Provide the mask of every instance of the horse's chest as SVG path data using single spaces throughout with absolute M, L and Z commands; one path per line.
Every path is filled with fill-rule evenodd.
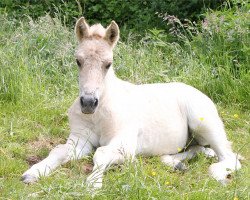
M 100 146 L 102 146 L 107 145 L 114 136 L 115 134 L 113 123 L 105 119 L 100 121 L 93 126 L 93 131 L 99 138 L 99 142 Z

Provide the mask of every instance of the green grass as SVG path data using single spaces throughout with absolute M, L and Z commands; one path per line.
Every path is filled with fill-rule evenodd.
M 94 197 L 87 190 L 84 184 L 86 177 L 84 166 L 91 161 L 91 157 L 82 160 L 69 163 L 59 168 L 49 177 L 42 178 L 38 183 L 31 185 L 25 185 L 19 180 L 21 175 L 29 167 L 27 159 L 33 156 L 38 159 L 44 158 L 53 147 L 66 141 L 69 131 L 68 122 L 66 112 L 78 94 L 77 69 L 74 58 L 74 48 L 76 44 L 73 31 L 61 25 L 60 21 L 46 16 L 35 22 L 27 20 L 21 21 L 8 20 L 6 16 L 0 16 L 0 112 L 0 199 L 114 199 L 235 199 L 250 199 L 250 193 L 250 166 L 249 162 L 250 156 L 249 144 L 250 140 L 250 109 L 249 40 L 249 14 L 246 6 L 236 10 L 229 10 L 222 13 L 212 12 L 207 16 L 210 21 L 209 30 L 201 29 L 198 34 L 190 40 L 182 38 L 182 45 L 175 43 L 169 43 L 165 40 L 159 45 L 162 36 L 150 35 L 139 42 L 129 39 L 125 42 L 120 42 L 115 50 L 115 68 L 118 76 L 134 83 L 146 83 L 180 81 L 193 85 L 210 96 L 216 103 L 226 128 L 229 138 L 233 143 L 233 149 L 245 157 L 242 170 L 233 174 L 231 183 L 224 187 L 208 176 L 208 167 L 215 159 L 208 159 L 201 155 L 187 162 L 188 170 L 184 173 L 176 172 L 161 163 L 158 157 L 148 158 L 140 157 L 133 163 L 128 162 L 120 166 L 114 166 L 105 174 L 103 188 Z M 213 27 L 223 14 L 226 23 L 220 24 L 220 31 Z M 232 29 L 231 35 L 226 34 Z

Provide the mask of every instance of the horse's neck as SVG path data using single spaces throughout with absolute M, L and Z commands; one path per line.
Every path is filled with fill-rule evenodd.
M 107 75 L 106 76 L 105 82 L 105 86 L 103 94 L 104 98 L 111 98 L 114 94 L 115 91 L 121 87 L 121 80 L 116 76 L 114 71 L 111 67 Z
M 119 100 L 119 96 L 120 97 L 122 92 L 126 86 L 126 85 L 131 84 L 120 79 L 116 76 L 114 71 L 113 68 L 111 68 L 106 77 L 105 83 L 105 87 L 101 98 L 102 104 L 104 107 L 108 102 L 108 104 L 115 100 L 115 101 Z
M 113 112 L 114 112 L 118 111 L 116 109 L 120 110 L 122 104 L 122 106 L 123 106 L 130 93 L 129 91 L 133 90 L 134 86 L 134 85 L 128 82 L 122 80 L 117 77 L 116 76 L 113 70 L 112 70 L 110 74 L 107 74 L 108 76 L 106 80 L 105 87 L 103 92 L 100 98 L 98 110 L 96 113 L 96 119 L 95 123 L 100 123 L 100 121 L 104 120 L 104 121 L 113 117 Z

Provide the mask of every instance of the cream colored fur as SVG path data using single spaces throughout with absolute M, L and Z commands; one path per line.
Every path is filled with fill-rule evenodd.
M 176 83 L 136 85 L 123 81 L 116 77 L 112 67 L 106 68 L 114 60 L 112 51 L 119 38 L 119 29 L 114 20 L 106 30 L 100 24 L 89 27 L 84 18 L 80 18 L 76 24 L 75 30 L 79 43 L 76 53 L 76 57 L 80 65 L 79 70 L 79 96 L 87 94 L 93 94 L 98 97 L 99 103 L 93 114 L 86 114 L 82 113 L 78 97 L 69 110 L 69 120 L 71 132 L 66 144 L 60 145 L 51 151 L 48 157 L 39 163 L 34 165 L 24 173 L 22 178 L 25 183 L 35 182 L 41 176 L 49 175 L 52 170 L 72 159 L 79 159 L 92 153 L 93 147 L 97 148 L 93 158 L 94 164 L 94 170 L 87 180 L 87 185 L 97 188 L 102 187 L 103 172 L 111 165 L 115 163 L 122 163 L 126 158 L 133 159 L 137 154 L 161 156 L 164 163 L 178 169 L 186 168 L 181 164 L 182 160 L 192 158 L 198 152 L 203 152 L 209 156 L 218 156 L 218 162 L 211 165 L 209 169 L 211 176 L 222 183 L 226 183 L 228 174 L 241 167 L 239 160 L 232 151 L 226 136 L 222 122 L 212 101 L 205 95 L 196 89 L 183 83 Z M 188 129 L 192 132 L 198 145 L 189 147 L 189 151 L 178 153 L 179 149 L 183 149 L 187 145 L 189 136 Z M 209 144 L 212 149 L 202 147 Z

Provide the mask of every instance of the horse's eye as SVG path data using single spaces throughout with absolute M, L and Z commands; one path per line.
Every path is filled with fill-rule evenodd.
M 79 60 L 77 58 L 76 60 L 78 67 L 81 67 L 81 64 Z
M 106 69 L 109 69 L 112 64 L 113 63 L 110 63 L 106 65 Z

